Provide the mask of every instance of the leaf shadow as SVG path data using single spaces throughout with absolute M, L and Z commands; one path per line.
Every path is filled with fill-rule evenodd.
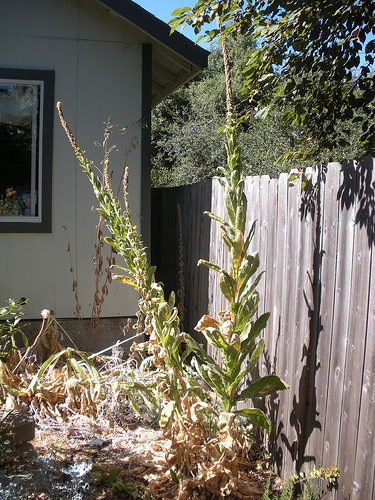
M 337 200 L 340 201 L 341 209 L 348 209 L 355 204 L 357 208 L 355 218 L 355 223 L 359 224 L 360 228 L 365 227 L 367 234 L 369 248 L 373 247 L 375 240 L 375 181 L 373 181 L 373 158 L 369 157 L 364 157 L 357 161 L 351 160 L 344 161 L 342 165 L 342 181 L 337 194 Z

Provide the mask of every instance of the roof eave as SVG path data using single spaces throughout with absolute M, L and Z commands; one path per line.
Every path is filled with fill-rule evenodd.
M 142 31 L 150 37 L 177 53 L 202 70 L 207 67 L 207 60 L 209 52 L 196 44 L 180 33 L 175 31 L 170 35 L 170 26 L 131 0 L 96 0 L 122 17 Z

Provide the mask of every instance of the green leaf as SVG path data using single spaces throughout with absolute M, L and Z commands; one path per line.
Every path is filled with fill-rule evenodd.
M 129 401 L 129 402 L 134 410 L 140 415 L 142 414 L 142 412 L 138 404 L 134 398 L 133 395 L 130 390 L 126 390 L 125 388 L 125 392 Z
M 171 469 L 169 470 L 171 477 L 172 481 L 176 484 L 179 484 L 179 481 L 175 472 Z
M 244 242 L 243 235 L 242 231 L 241 231 L 237 229 L 236 232 L 236 236 L 234 240 L 232 245 L 231 252 L 232 266 L 235 271 L 235 273 L 238 269 L 240 260 L 243 254 L 244 246 Z
M 162 410 L 160 418 L 159 423 L 162 428 L 167 428 L 170 422 L 170 420 L 172 416 L 175 409 L 175 401 L 173 400 L 169 402 L 168 402 L 166 406 L 164 406 L 163 410 Z
M 172 11 L 171 16 L 174 17 L 182 17 L 183 15 L 184 14 L 190 11 L 190 7 L 188 7 L 184 6 L 186 7 L 177 8 Z
M 255 220 L 253 223 L 249 233 L 246 239 L 244 247 L 244 253 L 246 253 L 248 249 L 249 245 L 253 238 L 255 232 L 256 224 L 257 221 Z
M 261 378 L 258 380 L 252 383 L 238 395 L 235 398 L 236 401 L 243 401 L 249 399 L 261 398 L 275 393 L 280 390 L 284 390 L 290 387 L 276 375 L 270 375 Z
M 191 350 L 193 352 L 206 364 L 212 369 L 218 373 L 221 373 L 221 368 L 208 353 L 204 350 L 202 346 L 195 341 L 189 334 L 185 334 L 185 341 L 188 346 Z
M 226 184 L 224 192 L 224 199 L 225 207 L 232 225 L 235 226 L 236 220 L 236 214 L 237 204 L 235 194 L 232 190 L 230 186 Z
M 229 237 L 225 227 L 223 225 L 221 226 L 220 227 L 220 233 L 223 240 L 226 245 L 231 252 L 233 245 L 233 240 Z
M 197 264 L 199 266 L 203 264 L 204 265 L 207 267 L 212 269 L 218 272 L 220 272 L 222 269 L 217 265 L 209 262 L 203 259 L 200 259 Z
M 261 355 L 264 349 L 264 339 L 260 339 L 257 344 L 256 348 L 252 354 L 247 366 L 246 369 L 241 372 L 235 380 L 234 382 L 234 386 L 238 386 L 238 385 L 243 378 L 255 367 L 258 362 Z M 241 353 L 244 354 L 242 350 L 241 348 Z
M 259 252 L 254 252 L 246 257 L 246 258 L 242 260 L 241 264 L 238 270 L 238 278 L 241 283 L 239 293 L 242 293 L 247 283 L 250 278 L 257 270 L 259 266 Z
M 110 484 L 112 484 L 120 473 L 121 473 L 122 469 L 121 467 L 113 467 L 110 471 L 108 476 L 108 480 Z
M 110 221 L 110 217 L 108 213 L 102 209 L 100 208 L 95 209 L 98 211 L 98 212 L 105 220 Z
M 243 192 L 241 198 L 241 199 L 239 204 L 237 205 L 236 214 L 235 225 L 236 229 L 240 231 L 242 233 L 244 233 L 246 220 L 247 202 L 246 196 Z
M 210 218 L 214 220 L 227 227 L 231 227 L 229 225 L 224 219 L 213 213 L 208 211 L 205 211 L 204 214 L 208 215 Z
M 75 351 L 75 353 L 81 357 L 84 361 L 92 377 L 96 382 L 100 382 L 101 380 L 101 376 L 93 361 L 87 356 L 87 354 L 81 351 Z
M 252 296 L 243 303 L 240 307 L 237 315 L 235 319 L 235 325 L 234 329 L 236 332 L 241 331 L 249 320 L 256 312 L 259 301 L 259 294 L 255 291 Z
M 137 284 L 134 279 L 126 276 L 112 274 L 112 280 L 114 280 L 130 286 L 137 290 L 138 290 L 138 288 Z
M 247 300 L 252 296 L 256 289 L 265 271 L 262 271 L 251 284 L 250 284 L 245 281 L 243 282 L 241 287 L 240 288 L 239 293 L 241 302 L 243 302 Z
M 156 271 L 156 266 L 150 266 L 147 271 L 147 280 L 146 282 L 149 287 L 154 279 L 154 275 Z
M 271 432 L 271 423 L 270 421 L 261 409 L 255 408 L 242 408 L 244 409 L 234 410 L 233 411 L 234 414 L 244 417 L 249 420 L 255 425 L 265 429 L 268 434 Z
M 8 393 L 19 397 L 25 395 L 27 392 L 24 390 L 20 390 L 10 386 L 8 384 L 4 383 L 2 379 L 0 381 L 1 386 L 5 389 L 5 391 Z
M 224 350 L 229 346 L 223 338 L 219 330 L 213 327 L 207 327 L 203 332 L 203 333 L 207 340 L 209 344 L 216 348 L 220 350 Z
M 120 248 L 118 242 L 116 242 L 113 238 L 109 237 L 105 237 L 104 240 L 110 245 L 119 253 L 120 253 Z
M 28 339 L 24 333 L 23 331 L 19 332 L 21 333 L 23 343 L 25 348 L 27 349 L 29 347 L 29 343 Z
M 34 376 L 28 388 L 28 392 L 33 395 L 35 391 L 38 383 L 41 378 L 48 367 L 57 359 L 61 356 L 68 352 L 68 349 L 66 349 L 57 353 L 56 353 L 46 360 L 42 365 L 38 371 Z
M 209 369 L 205 364 L 200 367 L 200 373 L 202 377 L 205 381 L 217 395 L 225 400 L 228 399 L 223 381 L 223 377 L 217 373 Z
M 223 294 L 230 302 L 235 299 L 234 291 L 235 283 L 234 279 L 224 270 L 222 269 L 219 273 L 218 277 L 219 285 L 220 289 Z
M 270 315 L 270 313 L 265 313 L 259 317 L 255 322 L 251 324 L 251 328 L 246 337 L 243 341 L 241 345 L 241 353 L 240 364 L 244 361 L 248 352 L 252 349 L 253 344 L 256 338 L 260 333 L 266 326 Z
M 75 358 L 71 358 L 70 361 L 73 369 L 77 374 L 80 378 L 83 383 L 87 381 L 88 380 L 88 376 L 87 374 L 83 368 L 78 362 Z

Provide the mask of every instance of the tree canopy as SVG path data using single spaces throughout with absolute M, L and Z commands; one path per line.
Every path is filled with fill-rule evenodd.
M 166 99 L 155 108 L 152 117 L 152 182 L 155 187 L 181 185 L 199 181 L 217 175 L 217 168 L 226 163 L 226 152 L 222 134 L 217 132 L 226 121 L 226 98 L 223 56 L 221 48 L 216 43 L 209 57 L 208 68 L 201 75 Z M 240 125 L 239 141 L 242 149 L 242 158 L 246 175 L 261 175 L 266 174 L 276 178 L 282 172 L 296 166 L 295 159 L 291 157 L 283 163 L 280 159 L 289 151 L 293 150 L 303 135 L 301 127 L 283 122 L 282 117 L 288 109 L 281 103 L 272 108 L 266 117 L 253 114 Z M 245 76 L 242 70 L 248 59 L 247 55 L 255 50 L 249 37 L 240 35 L 235 38 L 228 38 L 227 45 L 231 67 L 232 90 L 236 116 L 240 116 L 248 111 L 248 100 L 244 99 L 241 91 L 245 81 Z M 314 160 L 320 163 L 331 159 L 342 160 L 348 155 L 352 157 L 357 154 L 355 144 L 359 134 L 355 129 L 350 138 L 352 146 L 346 149 L 339 147 L 332 151 L 320 149 Z M 311 163 L 307 161 L 298 161 L 300 167 Z
M 369 0 L 199 0 L 193 8 L 183 7 L 174 11 L 170 23 L 173 29 L 186 24 L 192 25 L 197 33 L 201 32 L 205 24 L 218 19 L 222 26 L 222 32 L 211 30 L 202 35 L 208 40 L 244 34 L 257 44 L 254 51 L 250 52 L 244 67 L 245 80 L 243 86 L 248 102 L 243 118 L 255 113 L 262 117 L 276 107 L 284 106 L 285 112 L 283 118 L 286 123 L 302 126 L 305 132 L 294 152 L 301 158 L 315 158 L 321 148 L 331 149 L 349 144 L 353 128 L 359 129 L 358 144 L 360 153 L 375 156 L 375 75 L 374 71 L 375 29 L 375 1 Z
M 226 90 L 223 58 L 221 48 L 217 46 L 212 49 L 209 59 L 208 68 L 197 78 L 166 99 L 152 113 L 152 181 L 154 186 L 169 186 L 187 184 L 210 178 L 217 174 L 217 168 L 226 163 L 226 152 L 222 134 L 218 132 L 226 121 Z M 297 141 L 300 133 L 297 127 L 291 127 L 282 123 L 280 109 L 275 109 L 264 119 L 253 118 L 241 126 L 240 140 L 243 161 L 247 175 L 268 174 L 274 177 L 279 176 L 281 165 L 275 166 L 276 161 Z M 228 40 L 227 44 L 231 65 L 232 89 L 235 111 L 238 116 L 246 112 L 246 106 L 241 91 L 244 81 L 242 69 L 246 61 L 246 53 L 252 49 L 248 38 L 240 36 L 233 40 Z

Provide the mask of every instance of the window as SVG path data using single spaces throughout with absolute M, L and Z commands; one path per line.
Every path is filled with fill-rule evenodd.
M 52 153 L 52 135 L 54 104 L 54 71 L 0 69 L 0 232 L 51 232 Z

